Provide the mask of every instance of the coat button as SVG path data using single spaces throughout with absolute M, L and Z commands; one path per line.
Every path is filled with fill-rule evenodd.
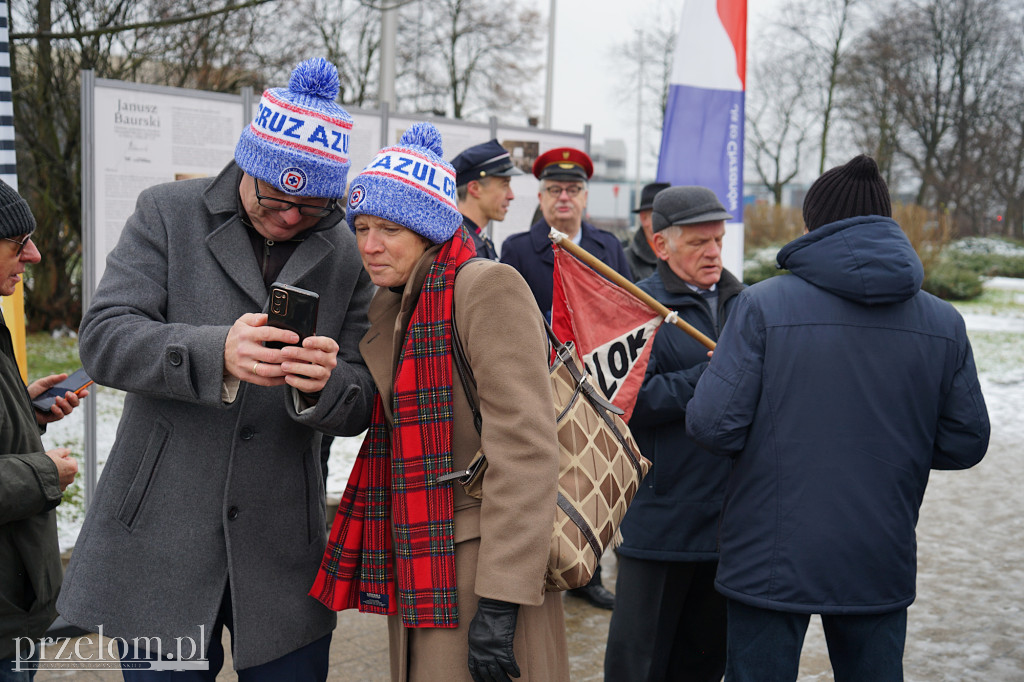
M 244 440 L 249 440 L 253 438 L 255 434 L 255 432 L 253 428 L 249 426 L 246 426 L 241 429 L 240 433 L 240 437 Z
M 168 354 L 168 360 L 172 366 L 179 366 L 182 362 L 182 357 L 178 351 L 170 351 Z
M 228 509 L 227 515 L 228 520 L 234 520 L 238 517 L 239 511 L 237 507 L 233 506 Z

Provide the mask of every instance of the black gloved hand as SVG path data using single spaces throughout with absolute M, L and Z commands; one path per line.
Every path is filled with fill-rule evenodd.
M 475 615 L 471 622 L 469 630 L 469 670 L 474 682 L 511 682 L 510 677 L 519 678 L 520 671 L 515 659 L 513 649 L 513 639 L 516 626 L 519 605 L 502 601 L 485 598 L 481 598 Z

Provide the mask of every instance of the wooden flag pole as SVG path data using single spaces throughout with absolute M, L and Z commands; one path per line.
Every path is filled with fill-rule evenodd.
M 676 313 L 672 311 L 635 285 L 616 271 L 581 247 L 572 242 L 567 236 L 554 228 L 550 228 L 549 239 L 592 268 L 639 299 L 668 322 L 671 322 L 709 349 L 714 351 L 716 343 L 694 327 L 678 317 Z

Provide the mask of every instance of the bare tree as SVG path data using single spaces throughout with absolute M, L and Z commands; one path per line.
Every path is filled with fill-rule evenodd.
M 772 57 L 755 65 L 752 82 L 756 87 L 749 89 L 746 110 L 746 148 L 759 180 L 773 194 L 775 205 L 781 205 L 784 187 L 797 177 L 800 171 L 804 145 L 810 134 L 813 117 L 807 113 L 805 67 L 793 56 L 782 53 L 777 57 Z
M 919 185 L 914 203 L 956 214 L 956 227 L 962 232 L 982 229 L 986 214 L 992 211 L 991 178 L 984 177 L 984 160 L 998 143 L 991 130 L 1002 109 L 999 86 L 1013 60 L 1008 48 L 1012 34 L 1007 31 L 1006 3 L 1001 0 L 926 0 L 915 5 L 893 4 L 888 12 L 880 14 L 856 63 L 879 74 L 882 81 L 876 84 L 875 93 L 883 87 L 892 92 L 873 118 L 897 125 L 897 133 L 893 138 L 897 156 L 907 163 Z M 863 96 L 864 78 L 851 78 L 850 98 Z
M 372 3 L 367 0 L 306 0 L 294 14 L 293 34 L 306 36 L 302 41 L 291 40 L 286 44 L 274 48 L 274 53 L 283 59 L 281 76 L 285 77 L 294 64 L 314 53 L 325 58 L 338 67 L 340 82 L 339 98 L 343 103 L 361 107 L 376 105 L 378 96 L 381 19 L 380 2 Z
M 850 125 L 855 146 L 875 159 L 888 184 L 895 187 L 895 167 L 902 124 L 898 75 L 905 70 L 905 51 L 901 42 L 895 41 L 889 31 L 890 25 L 881 23 L 867 31 L 857 42 L 845 62 L 841 77 L 842 86 L 839 98 L 844 120 Z
M 657 163 L 665 112 L 667 106 L 679 23 L 678 3 L 667 2 L 663 0 L 655 5 L 633 25 L 633 34 L 614 44 L 607 56 L 612 68 L 617 74 L 618 92 L 632 94 L 640 100 L 642 114 L 639 124 L 652 134 L 643 136 L 647 141 L 643 154 L 647 160 Z M 623 116 L 634 116 L 633 110 L 624 109 Z
M 468 118 L 483 112 L 497 112 L 504 115 L 517 114 L 520 119 L 535 111 L 538 94 L 532 85 L 539 68 L 538 60 L 541 25 L 539 12 L 516 2 L 504 2 L 500 0 L 438 0 L 432 3 L 418 2 L 403 9 L 399 20 L 399 63 L 402 68 L 396 79 L 399 92 L 399 108 L 410 106 L 415 110 L 450 115 L 455 118 Z
M 43 256 L 42 262 L 33 268 L 25 289 L 31 330 L 76 327 L 81 318 L 80 95 L 80 70 L 91 69 L 100 77 L 132 81 L 157 78 L 159 72 L 174 73 L 173 69 L 160 69 L 167 65 L 148 32 L 159 27 L 165 33 L 196 19 L 197 14 L 160 13 L 158 4 L 127 0 L 13 0 L 9 6 L 11 72 L 20 190 L 29 202 L 38 223 L 35 242 Z M 225 3 L 219 8 L 197 7 L 199 17 L 216 22 L 215 16 L 268 0 L 241 0 L 236 4 Z M 197 79 L 205 67 L 211 76 L 229 60 L 208 53 L 192 62 Z M 212 33 L 217 23 L 207 27 Z

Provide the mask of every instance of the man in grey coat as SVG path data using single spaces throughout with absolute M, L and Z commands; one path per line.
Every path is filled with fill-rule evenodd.
M 87 370 L 100 383 L 128 391 L 116 441 L 107 461 L 65 579 L 58 608 L 68 621 L 118 638 L 122 657 L 164 661 L 180 641 L 186 658 L 209 661 L 209 670 L 175 673 L 185 679 L 213 680 L 222 665 L 221 627 L 228 627 L 241 680 L 325 680 L 335 614 L 307 595 L 326 544 L 324 489 L 319 459 L 320 433 L 355 436 L 368 425 L 374 384 L 357 351 L 373 289 L 335 199 L 345 194 L 351 117 L 334 102 L 338 90 L 337 69 L 319 58 L 298 65 L 288 87 L 265 91 L 253 122 L 241 133 L 234 160 L 214 179 L 182 180 L 145 190 L 107 262 L 105 273 L 81 327 L 80 351 Z M 320 293 L 316 333 L 298 344 L 297 334 L 266 325 L 269 285 L 276 280 Z M 153 671 L 122 671 L 126 679 L 152 679 Z

